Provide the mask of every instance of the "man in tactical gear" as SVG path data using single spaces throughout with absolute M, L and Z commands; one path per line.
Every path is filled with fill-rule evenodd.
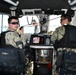
M 76 49 L 76 33 L 75 35 L 76 31 L 76 26 L 71 25 L 71 20 L 72 20 L 70 15 L 66 14 L 62 14 L 64 15 L 61 15 L 61 20 L 60 21 L 62 26 L 58 27 L 53 33 L 51 37 L 51 41 L 53 42 L 54 46 L 54 47 L 57 51 L 57 54 L 55 62 L 56 62 L 56 67 L 57 65 L 56 69 L 60 68 L 57 66 L 60 66 L 62 63 L 59 62 L 62 61 L 62 55 L 63 57 L 62 51 L 74 51 L 75 53 Z M 61 55 L 60 56 L 59 51 L 61 51 Z M 55 68 L 54 71 L 56 71 Z M 57 72 L 56 73 L 57 75 Z
M 70 33 L 72 33 L 72 31 L 74 29 L 74 32 L 76 30 L 75 28 L 76 28 L 76 27 L 70 24 L 71 21 L 71 16 L 67 14 L 64 14 L 61 16 L 61 24 L 62 26 L 58 27 L 53 33 L 51 37 L 51 41 L 54 43 L 54 45 L 56 48 L 59 48 L 61 46 L 62 47 L 62 46 L 65 47 L 67 45 L 67 43 L 66 44 L 65 43 L 63 44 L 61 41 L 63 41 L 63 42 L 65 41 L 68 40 L 70 37 L 69 37 L 69 35 L 72 35 Z M 68 35 L 66 35 L 66 32 Z M 68 39 L 66 37 L 69 37 Z M 63 40 L 63 38 L 66 38 Z M 69 39 L 72 40 L 72 39 Z M 72 29 L 72 30 L 71 29 Z M 71 30 L 71 31 L 70 30 Z M 74 34 L 74 33 L 73 34 Z M 62 45 L 61 44 L 62 44 Z M 64 45 L 65 45 L 65 46 Z M 68 47 L 68 46 L 67 47 Z
M 1 47 L 9 47 L 7 46 L 11 47 L 18 48 L 22 49 L 25 45 L 26 44 L 26 40 L 22 40 L 20 36 L 17 31 L 17 30 L 19 26 L 19 21 L 17 17 L 16 16 L 12 16 L 8 18 L 8 30 L 4 32 L 1 33 Z M 24 42 L 24 43 L 23 44 L 23 42 Z

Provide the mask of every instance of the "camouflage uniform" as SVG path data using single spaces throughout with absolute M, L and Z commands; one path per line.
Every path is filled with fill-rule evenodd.
M 15 31 L 13 31 L 9 29 L 6 31 L 10 31 L 5 34 L 5 39 L 6 45 L 12 45 L 13 47 L 22 49 L 25 45 L 26 44 L 26 40 L 21 38 L 17 32 Z
M 51 40 L 54 44 L 56 40 L 58 40 L 62 39 L 63 35 L 64 37 L 65 32 L 65 28 L 62 26 L 58 27 L 55 31 L 55 33 L 54 31 L 51 37 Z

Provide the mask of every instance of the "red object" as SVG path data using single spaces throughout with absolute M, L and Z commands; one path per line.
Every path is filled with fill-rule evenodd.
M 52 70 L 52 64 L 50 62 L 47 66 L 49 70 Z

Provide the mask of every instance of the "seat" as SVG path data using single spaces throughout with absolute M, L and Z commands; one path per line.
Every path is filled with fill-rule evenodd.
M 22 50 L 14 48 L 0 48 L 0 75 L 22 75 L 20 74 L 24 75 L 25 73 L 25 59 L 24 50 Z
M 59 74 L 60 75 L 76 75 L 76 52 L 72 51 L 62 50 L 64 51 L 58 51 L 57 63 L 57 67 Z
M 57 65 L 56 63 L 57 67 L 58 68 L 56 68 L 59 73 L 59 75 L 76 75 L 76 33 L 75 35 L 76 31 L 76 26 L 68 25 L 63 26 L 65 27 L 65 33 L 63 37 L 63 38 L 58 41 L 56 41 L 55 46 L 55 47 L 57 51 Z

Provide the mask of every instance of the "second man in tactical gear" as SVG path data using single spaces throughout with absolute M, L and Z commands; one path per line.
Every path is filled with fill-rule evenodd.
M 68 39 L 66 38 L 64 39 L 64 41 L 63 41 L 63 39 L 64 37 L 69 37 L 70 34 L 69 33 L 70 33 L 71 28 L 76 28 L 75 26 L 71 25 L 71 20 L 72 20 L 70 15 L 66 14 L 61 15 L 61 19 L 60 21 L 62 26 L 58 27 L 53 33 L 51 37 L 51 40 L 54 43 L 55 48 L 58 48 L 58 47 L 65 47 L 68 44 L 66 43 L 66 45 L 65 45 L 65 43 L 64 44 L 61 41 L 65 42 L 64 41 L 68 40 L 69 38 Z M 66 33 L 69 34 L 69 35 L 66 35 Z M 76 30 L 76 29 L 73 29 Z M 73 33 L 74 34 L 74 33 Z M 65 45 L 65 46 L 64 46 Z

